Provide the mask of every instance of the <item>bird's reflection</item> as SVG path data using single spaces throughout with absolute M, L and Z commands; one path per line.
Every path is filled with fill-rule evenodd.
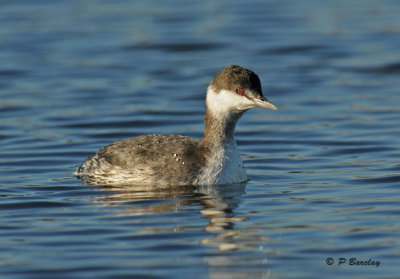
M 245 184 L 232 184 L 234 185 L 210 186 L 202 186 L 197 189 L 200 194 L 201 192 L 204 196 L 202 204 L 203 208 L 201 212 L 202 215 L 209 219 L 209 224 L 205 227 L 205 231 L 217 233 L 213 237 L 202 240 L 201 244 L 209 246 L 214 246 L 223 251 L 240 249 L 239 248 L 243 245 L 239 242 L 233 240 L 240 232 L 240 230 L 235 230 L 235 223 L 247 220 L 247 217 L 240 217 L 235 215 L 234 209 L 238 207 L 240 201 L 240 197 L 245 193 Z
M 253 278 L 270 278 L 271 270 L 267 267 L 268 261 L 259 244 L 267 242 L 267 237 L 258 231 L 239 224 L 247 220 L 247 216 L 238 209 L 240 205 L 242 197 L 245 193 L 245 184 L 235 184 L 231 185 L 191 187 L 193 186 L 177 187 L 153 187 L 145 186 L 101 187 L 107 192 L 101 200 L 97 200 L 99 206 L 115 207 L 116 217 L 123 216 L 142 217 L 146 215 L 146 231 L 141 233 L 149 234 L 183 232 L 193 232 L 193 230 L 205 232 L 198 239 L 198 244 L 212 248 L 210 252 L 203 255 L 202 260 L 208 264 L 208 278 L 233 278 L 230 267 L 235 268 L 241 266 L 245 267 L 252 262 L 266 267 L 261 270 L 237 270 L 235 278 L 249 278 L 248 275 Z M 253 256 L 248 255 L 245 261 L 235 252 L 240 250 L 253 251 Z M 152 219 L 156 222 L 152 227 Z M 209 220 L 204 224 L 203 219 Z M 173 213 L 172 218 L 169 213 Z M 167 220 L 162 217 L 166 216 Z
M 183 186 L 172 187 L 142 186 L 138 185 L 132 186 L 127 185 L 123 186 L 109 186 L 100 188 L 108 192 L 101 198 L 100 203 L 104 206 L 112 206 L 125 205 L 119 208 L 118 214 L 134 216 L 143 215 L 151 215 L 161 213 L 184 211 L 189 207 L 194 208 L 199 208 L 201 215 L 208 219 L 208 224 L 204 226 L 204 231 L 212 233 L 212 237 L 201 240 L 201 245 L 213 246 L 221 250 L 235 250 L 240 248 L 241 244 L 232 240 L 241 232 L 235 229 L 235 223 L 247 220 L 246 216 L 236 216 L 235 209 L 239 206 L 240 198 L 245 192 L 245 183 L 240 184 L 236 184 L 217 186 Z M 174 228 L 181 231 L 185 228 Z M 161 228 L 155 228 L 158 232 Z

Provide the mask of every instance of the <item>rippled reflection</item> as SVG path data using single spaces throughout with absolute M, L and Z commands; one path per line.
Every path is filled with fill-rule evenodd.
M 177 212 L 196 209 L 202 216 L 208 220 L 208 224 L 204 225 L 204 231 L 212 233 L 213 237 L 204 239 L 200 242 L 204 245 L 214 246 L 221 250 L 233 250 L 238 249 L 247 245 L 241 241 L 235 241 L 241 233 L 241 229 L 235 229 L 235 224 L 247 220 L 247 216 L 236 216 L 235 210 L 240 204 L 241 197 L 245 192 L 245 184 L 232 184 L 234 185 L 212 186 L 204 186 L 196 187 L 192 186 L 164 187 L 157 187 L 134 185 L 136 186 L 109 186 L 101 188 L 108 193 L 103 197 L 96 201 L 98 206 L 110 207 L 124 205 L 117 211 L 117 215 L 138 216 L 159 214 L 171 212 Z
M 102 189 L 110 193 L 101 198 L 100 206 L 106 206 L 125 205 L 120 214 L 132 216 L 139 215 L 149 215 L 157 213 L 163 213 L 181 211 L 186 211 L 185 207 L 196 207 L 200 206 L 199 212 L 210 221 L 204 228 L 205 231 L 219 234 L 214 239 L 206 239 L 202 243 L 206 245 L 212 245 L 217 246 L 222 250 L 226 250 L 240 248 L 237 244 L 228 242 L 224 243 L 223 240 L 233 239 L 233 236 L 240 234 L 240 231 L 235 230 L 235 223 L 246 221 L 246 216 L 236 216 L 234 210 L 240 205 L 240 198 L 245 192 L 245 184 L 232 184 L 234 185 L 212 186 L 194 186 L 162 187 L 140 186 L 141 185 L 116 187 L 109 186 Z M 146 201 L 150 202 L 146 205 Z
M 145 229 L 135 232 L 136 236 L 149 238 L 168 237 L 165 233 L 172 234 L 177 232 L 204 231 L 204 236 L 197 238 L 198 243 L 219 253 L 209 253 L 203 256 L 203 260 L 209 267 L 208 278 L 219 278 L 223 277 L 236 278 L 247 278 L 252 275 L 258 277 L 269 278 L 271 271 L 267 266 L 268 258 L 261 253 L 257 264 L 265 267 L 263 272 L 257 271 L 252 271 L 247 268 L 254 264 L 252 257 L 247 260 L 238 256 L 223 253 L 231 251 L 257 251 L 264 248 L 256 246 L 261 242 L 268 243 L 268 237 L 261 231 L 256 229 L 252 230 L 245 226 L 240 226 L 240 223 L 248 221 L 248 217 L 242 214 L 238 215 L 235 210 L 239 207 L 245 191 L 246 184 L 233 184 L 231 185 L 205 186 L 196 187 L 192 186 L 167 187 L 147 186 L 109 186 L 100 188 L 107 193 L 100 198 L 93 200 L 97 206 L 108 208 L 115 208 L 113 216 L 117 218 L 128 216 L 137 226 L 142 222 L 147 224 Z M 177 218 L 183 215 L 186 219 L 187 225 L 181 222 L 176 225 L 172 224 L 160 226 L 165 218 L 166 223 L 171 221 L 171 213 Z M 187 214 L 200 214 L 206 222 L 190 224 L 190 218 Z M 140 219 L 137 224 L 134 218 L 146 215 L 146 219 Z M 232 269 L 239 268 L 232 276 Z M 127 239 L 138 239 L 131 235 Z M 158 222 L 152 223 L 153 218 Z M 228 266 L 232 267 L 227 270 Z M 174 240 L 179 243 L 179 240 Z

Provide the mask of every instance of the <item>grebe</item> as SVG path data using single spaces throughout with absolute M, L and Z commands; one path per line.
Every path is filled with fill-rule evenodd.
M 259 77 L 252 71 L 236 65 L 230 65 L 217 73 L 207 88 L 205 118 L 204 116 L 205 127 L 203 136 L 201 140 L 179 135 L 143 135 L 115 142 L 101 149 L 94 155 L 88 158 L 77 170 L 75 174 L 89 184 L 118 185 L 126 185 L 143 184 L 164 186 L 171 185 L 214 185 L 247 182 L 246 172 L 234 138 L 235 125 L 244 112 L 256 106 L 276 110 L 276 106 L 263 96 Z

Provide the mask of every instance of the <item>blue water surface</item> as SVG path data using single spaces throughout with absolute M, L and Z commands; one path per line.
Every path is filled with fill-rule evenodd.
M 351 0 L 347 1 L 127 1 L 79 1 L 21 0 L 0 2 L 0 277 L 10 279 L 39 278 L 322 278 L 398 278 L 400 258 L 400 6 L 396 1 Z M 200 187 L 107 187 L 86 185 L 72 175 L 77 165 L 98 149 L 116 140 L 147 133 L 174 133 L 198 138 L 202 137 L 205 89 L 216 71 L 230 64 L 239 64 L 259 73 L 265 95 L 280 108 L 277 112 L 255 109 L 246 113 L 237 125 L 236 136 L 250 179 L 245 185 L 235 185 Z

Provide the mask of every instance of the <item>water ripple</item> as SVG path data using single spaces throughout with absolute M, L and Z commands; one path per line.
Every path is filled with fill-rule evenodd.
M 167 52 L 190 52 L 205 51 L 218 50 L 225 47 L 225 44 L 217 43 L 208 43 L 201 42 L 197 43 L 173 43 L 153 44 L 155 43 L 149 44 L 145 44 L 130 46 L 124 46 L 123 49 L 128 51 L 145 50 L 161 50 Z

